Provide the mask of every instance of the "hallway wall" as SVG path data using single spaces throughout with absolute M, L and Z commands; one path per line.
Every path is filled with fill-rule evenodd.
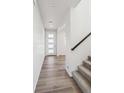
M 90 32 L 91 32 L 90 17 L 90 0 L 82 0 L 75 8 L 71 8 L 70 19 L 70 27 L 71 27 L 69 32 L 67 34 L 69 35 L 70 33 L 70 38 L 68 35 L 67 37 L 68 43 L 70 44 L 68 49 L 66 50 L 68 51 L 66 55 L 66 67 L 67 71 L 70 75 L 71 77 L 71 72 L 75 70 L 76 70 L 78 65 L 82 64 L 82 61 L 89 55 L 91 55 L 91 41 L 90 37 L 86 40 L 79 46 L 73 51 L 69 50 L 73 47 L 82 39 Z
M 33 8 L 33 12 L 34 10 L 33 15 L 33 22 L 34 20 L 33 25 L 33 89 L 34 91 L 39 77 L 41 67 L 43 63 L 45 54 L 44 53 L 44 49 L 45 51 L 44 46 L 44 30 L 41 17 L 39 12 L 37 4 L 36 3 L 34 7 Z
M 65 42 L 66 44 L 65 36 L 64 25 L 62 25 L 62 26 L 58 28 L 57 33 L 57 53 L 58 57 L 60 55 L 65 55 L 65 47 L 66 49 Z

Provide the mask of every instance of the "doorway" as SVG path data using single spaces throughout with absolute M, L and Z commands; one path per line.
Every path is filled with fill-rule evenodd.
M 50 30 L 51 29 L 45 31 L 46 35 L 45 36 L 45 40 L 46 44 L 44 45 L 46 46 L 45 49 L 46 47 L 45 51 L 46 55 L 57 55 L 57 39 L 56 41 L 57 37 L 57 30 L 56 29 L 52 30 L 54 29 Z

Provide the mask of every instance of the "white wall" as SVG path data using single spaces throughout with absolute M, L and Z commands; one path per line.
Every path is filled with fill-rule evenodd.
M 45 51 L 44 46 L 44 30 L 40 14 L 38 8 L 37 4 L 35 4 L 35 6 L 33 8 L 33 89 L 35 90 L 36 85 L 38 80 L 41 68 L 44 60 L 44 55 L 45 57 L 44 53 L 44 49 Z
M 71 27 L 69 32 L 71 32 L 66 34 L 68 34 L 68 36 L 70 33 L 70 36 L 71 37 L 67 36 L 67 41 L 70 37 L 69 44 L 70 44 L 68 50 L 67 48 L 66 59 L 66 69 L 67 71 L 70 75 L 71 77 L 71 72 L 77 69 L 77 66 L 80 64 L 82 64 L 82 61 L 86 59 L 88 55 L 91 55 L 91 41 L 90 37 L 78 47 L 73 51 L 69 50 L 75 45 L 90 32 L 91 25 L 90 24 L 90 0 L 82 0 L 76 7 L 71 9 L 70 23 L 70 27 Z
M 57 53 L 58 57 L 60 55 L 65 55 L 65 53 L 66 45 L 65 47 L 66 42 L 65 38 L 65 34 L 64 27 L 65 29 L 65 24 L 63 25 L 62 26 L 58 28 L 57 33 Z

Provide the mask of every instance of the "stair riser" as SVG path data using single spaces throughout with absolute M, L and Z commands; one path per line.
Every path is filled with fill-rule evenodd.
M 85 62 L 84 61 L 83 65 L 90 70 L 91 70 L 91 65 Z
M 91 77 L 86 73 L 79 68 L 78 67 L 78 71 L 90 82 L 91 82 Z
M 91 61 L 91 56 L 88 56 L 88 61 L 92 62 Z

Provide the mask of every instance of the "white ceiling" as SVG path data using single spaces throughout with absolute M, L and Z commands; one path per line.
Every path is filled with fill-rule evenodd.
M 63 19 L 67 11 L 68 12 L 70 8 L 70 0 L 38 0 L 38 4 L 40 9 L 41 14 L 45 28 L 57 28 L 61 23 L 61 22 Z
M 70 11 L 70 7 L 73 6 L 77 5 L 77 3 L 81 0 L 37 0 L 40 10 L 40 11 L 42 17 L 43 23 L 46 29 L 47 28 L 51 29 L 51 28 L 55 29 L 59 27 L 62 23 L 62 22 L 64 19 L 67 13 L 68 12 Z

